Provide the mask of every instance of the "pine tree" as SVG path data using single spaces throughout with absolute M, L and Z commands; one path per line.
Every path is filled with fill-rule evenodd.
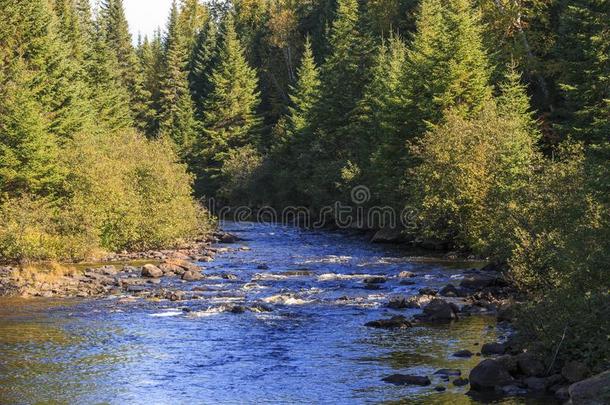
M 590 0 L 581 0 L 571 1 L 561 0 L 559 18 L 560 24 L 557 43 L 557 47 L 561 89 L 566 99 L 566 107 L 563 112 L 569 118 L 563 121 L 561 125 L 566 133 L 589 144 L 593 144 L 607 142 L 610 131 L 610 56 L 610 36 L 608 32 L 608 21 L 610 21 L 610 8 L 606 1 Z
M 404 160 L 408 156 L 406 146 L 405 122 L 408 118 L 406 106 L 409 102 L 406 97 L 404 86 L 406 55 L 406 46 L 398 36 L 392 35 L 387 42 L 381 43 L 373 66 L 369 73 L 370 81 L 365 90 L 363 98 L 358 105 L 352 131 L 361 143 L 360 150 L 364 151 L 355 163 L 361 168 L 364 178 L 358 179 L 363 184 L 368 184 L 370 189 L 378 198 L 379 203 L 398 206 L 399 198 L 397 194 L 399 184 L 406 168 Z
M 130 105 L 133 116 L 138 127 L 143 128 L 148 120 L 151 113 L 148 107 L 147 101 L 150 95 L 145 92 L 142 83 L 142 72 L 132 43 L 132 39 L 124 9 L 123 0 L 103 0 L 101 7 L 101 25 L 107 45 L 114 53 L 118 63 L 120 75 L 123 86 L 125 86 L 131 99 Z
M 28 71 L 23 60 L 19 58 L 9 61 L 0 62 L 0 131 L 0 202 L 7 197 L 15 197 L 25 194 L 45 197 L 58 193 L 62 178 L 62 170 L 58 163 L 59 151 L 57 140 L 49 131 L 49 123 L 45 113 L 32 90 L 35 86 L 36 72 Z M 6 51 L 0 48 L 0 52 Z
M 477 110 L 483 102 L 491 97 L 487 59 L 483 46 L 481 30 L 478 14 L 474 11 L 470 0 L 452 0 L 445 2 L 438 0 L 422 0 L 416 22 L 417 29 L 408 53 L 407 78 L 408 91 L 414 102 L 412 110 L 409 114 L 412 118 L 410 128 L 412 135 L 421 135 L 428 127 L 430 123 L 439 123 L 445 110 L 452 108 L 461 108 L 464 115 Z
M 366 70 L 368 63 L 368 48 L 370 44 L 367 37 L 363 34 L 361 24 L 357 0 L 339 0 L 337 7 L 336 16 L 331 28 L 329 40 L 330 54 L 323 65 L 321 74 L 322 84 L 322 102 L 317 112 L 321 128 L 329 132 L 345 126 L 349 123 L 351 113 L 357 102 L 361 98 L 363 89 L 366 83 Z
M 144 130 L 148 137 L 153 137 L 157 135 L 159 131 L 159 119 L 161 112 L 161 83 L 164 70 L 164 60 L 165 56 L 161 36 L 161 34 L 158 30 L 150 41 L 146 36 L 138 49 L 138 55 L 143 71 L 143 86 L 146 93 L 150 95 L 148 102 L 150 113 L 147 118 Z
M 291 92 L 290 99 L 292 104 L 289 108 L 289 130 L 294 136 L 298 136 L 305 129 L 311 126 L 313 118 L 312 114 L 314 108 L 320 100 L 320 94 L 321 86 L 320 75 L 314 59 L 310 38 L 307 36 L 300 67 L 297 72 L 298 78 L 296 85 L 291 88 Z
M 179 12 L 175 0 L 170 13 L 165 41 L 165 54 L 161 84 L 160 117 L 159 123 L 160 133 L 171 138 L 177 146 L 179 154 L 185 159 L 192 154 L 197 135 L 198 127 L 194 112 L 194 107 L 187 80 L 187 58 L 179 25 Z
M 537 123 L 531 110 L 530 99 L 528 95 L 526 86 L 522 83 L 521 74 L 517 71 L 517 67 L 512 63 L 508 68 L 503 82 L 499 84 L 500 93 L 497 99 L 499 113 L 505 116 L 520 122 L 520 126 L 526 131 L 536 135 L 538 131 Z
M 236 34 L 233 23 L 233 17 L 229 14 L 225 19 L 223 26 L 222 40 L 219 51 L 219 62 L 212 74 L 212 91 L 205 105 L 205 123 L 207 131 L 214 140 L 222 144 L 232 147 L 248 144 L 257 145 L 258 139 L 255 130 L 260 121 L 256 115 L 256 109 L 260 103 L 257 88 L 257 80 L 256 71 L 248 65 L 244 55 L 244 50 Z
M 199 33 L 191 56 L 189 74 L 190 87 L 199 116 L 203 118 L 203 108 L 207 98 L 212 89 L 211 77 L 212 72 L 216 65 L 218 56 L 217 45 L 218 30 L 215 21 L 209 18 Z
M 223 21 L 221 42 L 219 48 L 218 63 L 211 76 L 212 90 L 205 103 L 204 112 L 204 120 L 206 140 L 202 146 L 202 155 L 206 156 L 209 166 L 208 177 L 212 178 L 218 174 L 225 158 L 230 151 L 246 146 L 258 147 L 259 139 L 257 131 L 260 121 L 256 114 L 256 110 L 260 102 L 257 87 L 257 75 L 255 70 L 248 65 L 244 54 L 244 50 L 235 31 L 232 14 L 228 14 Z M 211 190 L 216 186 L 210 183 Z

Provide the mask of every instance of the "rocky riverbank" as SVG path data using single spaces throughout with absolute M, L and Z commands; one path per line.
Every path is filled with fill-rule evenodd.
M 181 283 L 197 281 L 205 277 L 197 263 L 213 261 L 216 254 L 230 249 L 211 245 L 216 244 L 225 244 L 237 242 L 238 238 L 228 233 L 217 232 L 207 239 L 190 243 L 177 249 L 109 254 L 94 264 L 39 264 L 28 266 L 0 266 L 0 296 L 40 297 L 51 298 L 93 297 L 97 298 L 110 296 L 133 295 L 145 298 L 165 298 L 173 300 L 183 299 L 185 295 L 179 288 Z
M 476 354 L 468 350 L 460 350 L 454 353 L 454 357 L 469 357 L 478 356 L 485 359 L 470 371 L 468 378 L 463 377 L 461 370 L 440 369 L 435 372 L 435 376 L 442 375 L 444 380 L 454 386 L 470 385 L 470 395 L 477 397 L 494 398 L 521 396 L 542 397 L 553 396 L 560 402 L 568 401 L 572 404 L 610 404 L 610 371 L 594 376 L 583 362 L 571 362 L 567 364 L 547 364 L 540 354 L 525 349 L 510 336 L 505 336 L 500 342 L 484 342 Z M 480 270 L 468 270 L 459 285 L 448 284 L 440 290 L 424 288 L 419 291 L 419 295 L 408 297 L 399 296 L 391 298 L 386 307 L 399 311 L 404 309 L 421 308 L 422 312 L 409 319 L 401 315 L 369 322 L 364 326 L 385 329 L 409 328 L 418 324 L 459 322 L 461 317 L 477 315 L 494 315 L 499 323 L 511 323 L 514 318 L 515 292 L 505 279 L 501 270 L 490 265 Z M 430 376 L 394 374 L 384 378 L 385 382 L 398 385 L 431 385 Z M 399 275 L 405 279 L 402 283 L 408 284 L 412 273 L 404 272 Z M 367 282 L 374 284 L 384 283 L 381 277 Z M 445 391 L 448 387 L 442 384 L 435 387 L 437 391 Z

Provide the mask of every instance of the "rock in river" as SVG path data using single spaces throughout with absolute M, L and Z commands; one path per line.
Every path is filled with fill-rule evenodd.
M 385 382 L 397 385 L 413 385 L 426 386 L 431 385 L 430 379 L 426 376 L 421 376 L 398 374 L 394 374 L 384 378 L 383 379 Z
M 382 276 L 374 276 L 372 277 L 368 277 L 363 280 L 364 283 L 367 284 L 382 284 L 386 282 L 386 278 Z
M 433 299 L 429 304 L 424 307 L 423 314 L 419 316 L 420 319 L 433 322 L 438 321 L 449 321 L 458 319 L 457 312 L 457 308 L 453 305 L 443 300 L 439 299 Z
M 142 267 L 142 271 L 141 274 L 143 277 L 152 278 L 158 278 L 163 277 L 164 274 L 162 270 L 158 267 L 154 265 L 150 264 L 147 264 Z
M 196 271 L 188 271 L 184 273 L 182 277 L 182 280 L 189 281 L 198 281 L 203 279 L 204 277 L 202 274 Z
M 487 343 L 482 346 L 481 351 L 482 355 L 501 355 L 505 353 L 507 348 L 506 344 L 498 343 Z
M 473 356 L 473 353 L 469 350 L 460 350 L 454 353 L 453 354 L 454 357 L 465 358 L 469 358 Z
M 365 326 L 370 327 L 383 329 L 387 329 L 404 328 L 410 327 L 413 325 L 403 316 L 395 316 L 389 319 L 384 319 L 372 321 L 365 324 Z
M 493 390 L 497 387 L 501 387 L 509 385 L 514 382 L 514 380 L 506 368 L 499 362 L 491 359 L 487 359 L 477 365 L 471 372 L 469 378 L 472 389 L 479 391 Z

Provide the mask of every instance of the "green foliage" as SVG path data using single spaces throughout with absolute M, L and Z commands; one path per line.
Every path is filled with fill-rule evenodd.
M 561 66 L 560 87 L 566 99 L 566 114 L 569 121 L 561 123 L 572 136 L 587 143 L 598 143 L 607 141 L 610 128 L 610 38 L 608 32 L 608 22 L 610 18 L 610 8 L 606 1 L 592 0 L 579 0 L 577 1 L 559 1 L 561 9 L 559 15 L 560 27 L 558 31 L 557 51 Z
M 417 29 L 408 52 L 407 77 L 408 94 L 413 100 L 410 125 L 415 135 L 420 134 L 426 129 L 428 123 L 436 124 L 441 120 L 444 111 L 451 108 L 460 110 L 462 115 L 467 115 L 478 110 L 491 96 L 491 90 L 489 84 L 489 72 L 487 56 L 483 46 L 480 18 L 469 0 L 453 0 L 446 2 L 438 0 L 423 0 L 420 5 L 417 21 Z
M 58 191 L 62 178 L 62 169 L 57 165 L 59 150 L 56 138 L 48 132 L 49 122 L 40 105 L 37 101 L 32 90 L 35 86 L 35 73 L 26 69 L 25 64 L 21 59 L 17 59 L 6 65 L 0 63 L 0 149 L 0 200 L 8 196 L 16 197 L 24 193 L 34 193 L 40 195 L 50 195 Z
M 523 129 L 512 117 L 501 114 L 492 103 L 471 118 L 463 118 L 459 112 L 452 111 L 447 114 L 446 121 L 429 132 L 418 142 L 413 152 L 422 163 L 413 170 L 414 182 L 414 206 L 420 210 L 423 232 L 429 236 L 452 242 L 459 248 L 471 248 L 480 253 L 504 259 L 514 245 L 514 238 L 511 234 L 514 225 L 513 216 L 520 210 L 519 202 L 515 200 L 515 193 L 530 181 L 530 173 L 536 156 L 531 134 Z
M 203 117 L 204 107 L 206 100 L 213 89 L 211 81 L 212 72 L 217 62 L 217 48 L 218 30 L 215 21 L 210 17 L 200 31 L 198 36 L 191 56 L 189 78 L 190 86 L 196 108 L 200 117 Z
M 198 124 L 195 118 L 195 111 L 188 83 L 188 75 L 187 66 L 188 56 L 185 50 L 184 39 L 180 33 L 179 12 L 175 2 L 171 10 L 165 42 L 165 55 L 160 93 L 161 93 L 161 106 L 159 126 L 161 134 L 168 136 L 173 140 L 181 157 L 186 158 L 192 155 L 197 136 Z
M 205 174 L 207 182 L 207 190 L 217 190 L 221 184 L 218 176 L 228 153 L 234 149 L 249 145 L 258 146 L 260 141 L 257 131 L 260 121 L 256 114 L 256 109 L 260 102 L 257 87 L 257 78 L 256 71 L 248 65 L 244 55 L 244 50 L 236 34 L 233 23 L 233 18 L 230 14 L 225 17 L 217 65 L 212 73 L 211 83 L 213 89 L 205 103 L 204 114 L 205 139 L 202 143 L 200 153 L 207 167 L 199 167 Z

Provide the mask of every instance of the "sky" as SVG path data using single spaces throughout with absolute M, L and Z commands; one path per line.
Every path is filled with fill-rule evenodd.
M 135 42 L 140 32 L 143 38 L 147 34 L 150 38 L 155 30 L 159 27 L 163 28 L 166 24 L 172 2 L 172 0 L 123 0 L 126 13 L 129 23 L 132 36 Z

